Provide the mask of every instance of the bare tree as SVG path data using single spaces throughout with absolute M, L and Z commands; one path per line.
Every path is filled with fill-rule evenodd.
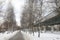
M 17 26 L 16 25 L 16 22 L 14 13 L 12 5 L 11 4 L 7 7 L 9 7 L 7 11 L 7 16 L 6 21 L 8 24 L 7 23 L 8 27 L 8 31 L 9 30 L 13 31 L 13 27 Z

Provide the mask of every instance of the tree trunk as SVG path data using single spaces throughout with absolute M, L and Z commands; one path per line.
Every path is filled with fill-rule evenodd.
M 53 32 L 54 31 L 54 27 L 52 25 L 51 27 L 51 32 Z
M 46 26 L 43 26 L 44 30 L 43 28 L 44 32 L 46 32 Z

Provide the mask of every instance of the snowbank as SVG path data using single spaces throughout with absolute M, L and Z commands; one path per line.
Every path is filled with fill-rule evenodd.
M 30 35 L 28 31 L 27 33 L 22 31 L 20 32 L 22 33 L 25 40 L 29 40 L 33 40 L 32 36 L 33 35 Z M 32 38 L 32 39 L 31 39 L 31 38 Z
M 27 32 L 22 32 L 22 33 L 24 36 L 25 40 L 60 40 L 60 35 L 59 34 L 49 33 L 40 33 L 40 37 L 38 37 L 38 32 L 35 32 L 33 37 L 33 32 L 31 35 L 29 32 L 25 33 Z
M 8 31 L 4 33 L 0 33 L 0 40 L 7 40 L 14 36 L 18 31 L 10 32 L 8 32 Z

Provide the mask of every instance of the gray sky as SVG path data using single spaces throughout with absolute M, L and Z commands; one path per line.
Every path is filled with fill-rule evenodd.
M 11 1 L 14 8 L 14 12 L 16 16 L 16 20 L 18 25 L 20 26 L 21 25 L 20 20 L 21 20 L 21 16 L 23 9 L 24 5 L 26 0 L 13 0 Z

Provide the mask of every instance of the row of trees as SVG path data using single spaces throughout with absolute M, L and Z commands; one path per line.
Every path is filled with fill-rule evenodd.
M 41 17 L 41 13 L 40 9 L 41 11 L 41 6 L 42 2 L 41 1 L 43 0 L 28 0 L 27 3 L 27 4 L 24 8 L 24 10 L 22 14 L 21 25 L 23 27 L 32 27 L 34 24 L 35 22 L 36 24 L 37 20 L 38 22 Z
M 53 13 L 57 13 L 58 11 L 57 12 L 55 11 L 58 7 L 59 9 L 59 0 L 26 0 L 26 4 L 23 11 L 21 21 L 21 27 L 25 28 L 29 28 L 28 27 L 34 30 L 35 30 L 34 25 L 35 24 L 39 22 L 40 22 L 41 18 L 47 15 L 48 14 Z M 7 4 L 8 6 L 5 11 L 3 8 L 4 6 L 5 8 L 4 4 L 5 6 L 4 2 L 3 5 L 1 7 L 0 13 L 7 14 L 2 18 L 6 18 L 3 20 L 5 20 L 3 24 L 10 29 L 14 29 L 12 28 L 16 26 L 16 22 L 14 13 L 13 8 L 10 2 Z M 38 32 L 40 28 L 38 26 L 37 28 Z M 1 12 L 1 10 L 2 10 L 2 11 Z M 3 12 L 3 10 L 4 10 L 4 11 Z
M 27 4 L 24 8 L 24 10 L 22 14 L 21 25 L 23 28 L 29 28 L 31 32 L 32 30 L 33 34 L 35 30 L 36 32 L 38 30 L 39 34 L 38 37 L 40 34 L 40 32 L 38 27 L 34 28 L 34 24 L 35 24 L 40 20 L 42 13 L 41 15 L 42 11 L 41 13 L 42 9 L 41 7 L 42 5 L 42 0 L 28 0 L 27 3 Z
M 6 30 L 13 31 L 15 26 L 16 27 L 17 25 L 16 25 L 15 14 L 14 14 L 13 6 L 11 5 L 11 2 L 9 2 L 7 5 L 5 2 L 2 2 L 2 4 L 0 5 L 1 8 L 0 8 L 0 14 L 2 15 L 1 18 L 3 18 L 5 20 L 1 22 L 4 22 L 0 25 L 1 31 L 6 31 Z M 5 3 L 4 5 L 3 3 Z M 4 8 L 4 7 L 6 7 Z M 1 14 L 1 13 L 3 13 Z M 6 9 L 5 9 L 6 8 Z M 3 14 L 3 15 L 2 14 Z M 4 15 L 5 14 L 5 15 Z M 5 29 L 5 30 L 4 30 Z
M 38 31 L 42 28 L 39 28 L 40 26 L 38 28 L 38 24 L 36 28 L 36 29 L 34 27 L 34 24 L 37 24 L 39 21 L 40 23 L 41 18 L 46 16 L 51 13 L 58 14 L 56 13 L 60 13 L 59 11 L 60 7 L 60 5 L 59 7 L 60 1 L 58 0 L 28 0 L 27 3 L 27 4 L 24 8 L 24 10 L 22 14 L 21 25 L 23 28 L 28 27 L 32 28 L 32 30 L 37 30 L 35 29 L 39 30 Z M 46 27 L 43 28 L 45 30 L 44 28 Z

